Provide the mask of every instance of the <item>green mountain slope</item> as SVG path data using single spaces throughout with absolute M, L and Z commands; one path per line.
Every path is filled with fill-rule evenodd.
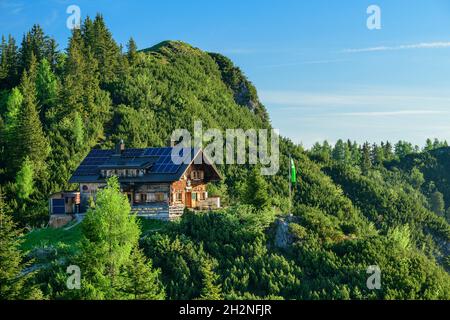
M 216 212 L 186 214 L 180 222 L 167 224 L 141 238 L 141 247 L 161 272 L 167 298 L 188 299 L 207 294 L 206 289 L 219 288 L 224 298 L 353 299 L 450 299 L 449 255 L 450 227 L 445 219 L 432 212 L 429 196 L 438 189 L 449 204 L 448 152 L 436 150 L 387 161 L 385 166 L 365 148 L 331 149 L 319 156 L 282 137 L 280 141 L 280 170 L 275 176 L 261 177 L 252 165 L 219 165 L 224 181 L 210 187 L 210 194 L 220 195 L 229 208 Z M 130 42 L 128 52 L 122 53 L 99 17 L 93 22 L 89 21 L 72 35 L 67 53 L 53 52 L 56 57 L 47 67 L 43 59 L 48 53 L 46 48 L 36 47 L 37 58 L 9 67 L 21 74 L 31 74 L 21 81 L 7 78 L 0 79 L 0 134 L 0 184 L 5 193 L 8 210 L 22 226 L 39 226 L 48 219 L 46 200 L 51 192 L 74 188 L 67 182 L 72 172 L 91 148 L 111 148 L 118 139 L 123 139 L 128 147 L 166 146 L 173 130 L 183 128 L 192 132 L 194 121 L 201 120 L 204 128 L 230 129 L 271 128 L 270 120 L 254 86 L 229 59 L 219 54 L 205 52 L 180 41 L 166 41 L 139 52 Z M 34 126 L 41 126 L 43 134 L 38 136 L 14 115 L 24 109 L 18 94 L 22 94 L 28 109 L 35 110 Z M 289 154 L 298 166 L 299 181 L 293 187 L 293 215 L 289 216 L 288 182 Z M 46 283 L 60 271 L 56 268 L 41 273 L 37 280 L 49 298 L 63 296 L 64 287 L 46 288 Z M 14 134 L 21 123 L 32 138 L 46 141 L 50 146 L 48 154 L 33 148 L 29 141 L 19 141 Z M 374 291 L 366 286 L 367 267 L 376 265 L 381 268 L 382 288 Z M 25 156 L 11 159 L 9 151 L 26 147 L 33 156 L 27 162 Z M 419 185 L 411 179 L 414 165 L 424 173 Z
M 210 128 L 240 128 L 244 129 L 268 127 L 268 121 L 259 114 L 265 114 L 265 110 L 254 95 L 252 102 L 256 101 L 259 113 L 238 104 L 230 87 L 223 80 L 223 74 L 215 60 L 208 54 L 181 42 L 165 41 L 149 49 L 143 50 L 144 54 L 139 54 L 126 76 L 118 80 L 111 91 L 113 101 L 117 106 L 110 131 L 112 140 L 123 138 L 131 146 L 142 146 L 167 144 L 168 137 L 176 128 L 184 128 L 192 132 L 194 121 L 201 120 L 205 129 Z M 138 126 L 131 127 L 135 118 L 137 123 L 142 124 L 142 129 Z M 153 122 L 155 126 L 149 127 L 149 122 Z

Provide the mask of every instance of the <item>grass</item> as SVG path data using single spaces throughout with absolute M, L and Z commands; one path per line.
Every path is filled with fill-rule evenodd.
M 64 230 L 64 228 L 46 228 L 36 229 L 24 235 L 23 240 L 24 240 L 21 246 L 21 250 L 27 251 L 31 250 L 37 247 L 54 246 L 60 243 L 73 247 L 81 238 L 81 225 L 77 225 L 72 228 L 68 230 Z
M 56 246 L 59 244 L 63 244 L 71 247 L 75 247 L 76 243 L 80 240 L 82 235 L 81 230 L 81 225 L 79 224 L 68 230 L 64 229 L 71 226 L 71 224 L 69 224 L 63 228 L 46 228 L 36 229 L 28 233 L 23 236 L 23 242 L 20 248 L 24 251 L 29 251 L 37 247 Z M 138 218 L 141 228 L 141 236 L 148 234 L 149 232 L 156 231 L 164 227 L 169 222 L 149 219 Z
M 147 235 L 148 233 L 156 231 L 165 227 L 170 222 L 157 220 L 141 218 L 138 217 L 138 220 L 141 227 L 141 236 Z

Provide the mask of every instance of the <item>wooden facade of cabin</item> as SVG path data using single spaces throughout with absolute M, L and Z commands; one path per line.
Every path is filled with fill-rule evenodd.
M 133 212 L 144 217 L 166 220 L 173 219 L 182 215 L 185 208 L 200 209 L 215 209 L 220 207 L 220 198 L 208 196 L 207 183 L 222 179 L 215 166 L 208 161 L 200 149 L 188 149 L 190 161 L 186 161 L 181 164 L 174 164 L 171 158 L 172 148 L 125 149 L 122 143 L 113 150 L 92 150 L 75 172 L 69 182 L 79 184 L 78 201 L 72 212 L 85 213 L 89 207 L 90 202 L 94 200 L 98 191 L 106 185 L 106 179 L 114 175 L 119 178 L 121 190 L 128 198 Z M 54 203 L 61 204 L 61 200 L 50 198 L 50 213 L 55 214 L 61 214 L 61 210 L 55 211 Z M 65 210 L 64 214 L 70 214 L 69 210 Z M 71 203 L 69 199 L 64 199 Z

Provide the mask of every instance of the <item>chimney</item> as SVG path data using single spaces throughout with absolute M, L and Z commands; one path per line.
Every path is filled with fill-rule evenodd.
M 124 150 L 125 150 L 125 145 L 123 139 L 122 139 L 116 144 L 115 149 L 115 154 L 117 155 L 121 155 Z
M 176 145 L 187 146 L 187 142 L 189 146 L 190 141 L 189 140 L 185 141 L 185 138 L 182 136 L 177 139 L 170 136 L 167 141 L 170 147 L 175 147 Z

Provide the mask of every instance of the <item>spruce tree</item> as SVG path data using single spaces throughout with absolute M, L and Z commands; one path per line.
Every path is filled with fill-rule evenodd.
M 369 143 L 367 142 L 363 144 L 362 149 L 361 169 L 363 174 L 366 175 L 367 175 L 372 166 L 371 155 L 371 148 Z
M 248 179 L 245 198 L 247 203 L 253 205 L 257 209 L 264 209 L 270 206 L 270 199 L 268 193 L 268 185 L 266 181 L 263 176 L 262 176 L 258 167 L 255 167 L 250 173 Z
M 98 65 L 91 48 L 85 44 L 80 30 L 75 29 L 69 42 L 68 56 L 65 67 L 62 90 L 61 94 L 64 98 L 65 104 L 58 109 L 58 118 L 62 118 L 75 111 L 79 113 L 85 125 L 85 137 L 88 138 L 86 142 L 88 146 L 92 146 L 97 143 L 98 139 L 103 137 L 103 126 L 109 116 L 111 102 L 108 94 L 100 88 Z
M 27 156 L 22 165 L 20 170 L 17 174 L 16 181 L 16 192 L 19 199 L 24 200 L 28 200 L 30 195 L 34 192 L 34 172 L 33 165 Z
M 7 52 L 6 57 L 8 69 L 8 75 L 6 80 L 7 88 L 11 88 L 17 86 L 19 83 L 20 78 L 19 75 L 19 57 L 18 50 L 15 39 L 10 35 L 8 38 Z
M 13 130 L 13 129 L 17 124 L 18 115 L 23 101 L 23 96 L 19 89 L 17 88 L 13 88 L 6 101 L 6 106 L 5 125 L 7 130 Z
M 79 113 L 75 112 L 74 114 L 72 131 L 73 135 L 73 140 L 78 148 L 82 148 L 83 147 L 84 135 L 84 127 L 82 119 Z
M 18 117 L 14 140 L 13 167 L 17 168 L 21 165 L 23 160 L 28 157 L 33 164 L 35 170 L 40 171 L 44 167 L 44 163 L 50 151 L 49 143 L 43 132 L 42 126 L 37 109 L 36 98 L 36 90 L 35 85 L 30 79 L 27 72 L 25 71 L 22 78 L 21 89 L 23 97 L 22 107 L 19 112 Z
M 131 66 L 135 61 L 137 53 L 137 46 L 133 38 L 130 38 L 127 45 L 127 57 L 130 64 Z
M 108 28 L 107 28 L 102 15 L 98 14 L 95 18 L 93 22 L 94 38 L 92 43 L 86 43 L 91 50 L 96 60 L 97 60 L 100 73 L 100 80 L 102 85 L 110 83 L 116 79 L 116 76 L 119 65 L 121 54 L 120 48 L 114 40 L 111 33 Z
M 24 268 L 28 267 L 30 263 L 24 263 L 23 253 L 20 249 L 21 241 L 21 231 L 16 226 L 11 217 L 6 211 L 2 191 L 0 188 L 0 300 L 33 299 L 42 299 L 42 293 L 31 282 L 34 273 L 23 274 Z
M 0 83 L 4 81 L 7 77 L 8 73 L 7 58 L 6 59 L 7 51 L 7 45 L 5 37 L 2 35 L 0 46 Z
M 40 107 L 40 120 L 44 123 L 46 113 L 51 107 L 55 105 L 57 101 L 58 89 L 58 85 L 56 77 L 53 73 L 51 67 L 50 63 L 46 59 L 42 59 L 38 66 L 36 78 L 36 85 L 37 97 Z
M 16 227 L 10 216 L 5 211 L 3 196 L 0 189 L 0 300 L 11 299 L 16 299 L 20 298 L 24 283 L 19 276 L 22 270 L 21 265 L 22 259 L 20 249 L 20 241 L 19 241 L 21 233 Z
M 162 284 L 159 279 L 160 271 L 153 269 L 151 261 L 148 261 L 142 251 L 136 246 L 131 253 L 130 260 L 123 268 L 123 272 L 121 276 L 121 283 L 119 291 L 133 299 L 140 300 L 164 300 L 165 295 Z
M 9 89 L 15 87 L 18 83 L 18 55 L 16 43 L 14 38 L 10 35 L 7 42 L 3 35 L 0 46 L 0 89 Z
M 210 262 L 206 260 L 203 264 L 201 269 L 203 276 L 203 287 L 201 293 L 200 300 L 219 300 L 223 299 L 221 285 L 217 284 L 219 277 L 218 275 L 214 273 L 212 266 Z

